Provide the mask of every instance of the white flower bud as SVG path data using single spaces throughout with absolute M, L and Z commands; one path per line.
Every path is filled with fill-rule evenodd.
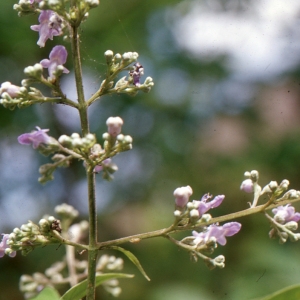
M 72 139 L 79 138 L 80 138 L 80 135 L 77 133 L 72 133 L 71 137 Z
M 192 209 L 190 212 L 190 217 L 194 219 L 197 218 L 199 218 L 200 217 L 199 212 L 197 209 Z
M 49 216 L 48 219 L 49 222 L 52 223 L 57 220 L 56 219 L 54 216 Z
M 72 146 L 75 147 L 79 147 L 83 146 L 83 143 L 81 138 L 74 138 L 72 141 Z
M 289 221 L 291 222 L 287 222 L 284 226 L 288 229 L 292 231 L 293 231 L 297 230 L 298 226 L 298 223 L 294 221 Z
M 106 122 L 107 128 L 108 126 L 108 132 L 111 136 L 115 137 L 121 133 L 122 126 L 123 124 L 123 120 L 119 117 L 109 117 Z
M 174 216 L 177 218 L 181 216 L 181 212 L 179 210 L 175 210 L 174 212 Z

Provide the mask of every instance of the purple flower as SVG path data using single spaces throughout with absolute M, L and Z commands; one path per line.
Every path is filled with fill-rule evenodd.
M 0 95 L 5 92 L 8 93 L 11 98 L 16 98 L 18 95 L 20 91 L 20 87 L 16 86 L 17 85 L 12 85 L 9 81 L 2 83 L 1 86 L 0 91 Z
M 36 149 L 41 144 L 46 144 L 50 141 L 50 137 L 45 133 L 49 131 L 49 129 L 40 129 L 39 127 L 35 127 L 38 129 L 29 133 L 25 133 L 19 136 L 18 138 L 18 142 L 21 144 L 26 145 L 30 145 L 32 144 L 34 149 Z
M 55 77 L 55 73 L 57 70 L 58 66 L 62 66 L 66 62 L 68 53 L 67 52 L 66 48 L 64 46 L 58 45 L 53 48 L 49 56 L 50 60 L 48 59 L 43 59 L 40 63 L 44 68 L 48 68 L 48 71 L 50 79 L 54 79 Z M 64 67 L 63 68 L 63 73 L 69 73 L 69 70 Z
M 10 247 L 7 243 L 7 242 L 9 238 L 9 234 L 2 234 L 3 236 L 2 241 L 0 243 L 0 257 L 3 257 L 5 254 L 5 250 L 6 248 L 10 248 Z M 15 257 L 16 255 L 16 251 L 14 251 L 9 254 L 10 257 Z
M 53 40 L 53 36 L 58 36 L 62 34 L 62 30 L 63 26 L 62 20 L 56 13 L 51 10 L 45 10 L 40 13 L 39 19 L 40 25 L 32 25 L 30 28 L 35 31 L 39 31 L 39 39 L 37 43 L 40 47 L 44 47 L 47 40 L 49 39 Z
M 253 181 L 251 179 L 247 179 L 243 181 L 240 187 L 240 189 L 247 193 L 253 193 L 254 191 L 253 185 Z
M 280 206 L 276 208 L 275 208 L 271 211 L 275 214 L 274 219 L 278 222 L 282 224 L 292 221 L 298 222 L 300 219 L 300 213 L 296 212 L 295 214 L 295 208 L 289 204 L 285 205 L 287 206 Z
M 182 187 L 175 189 L 174 193 L 173 194 L 175 197 L 175 202 L 176 206 L 181 208 L 185 207 L 189 200 L 189 198 L 192 194 L 193 192 L 191 187 L 189 186 L 185 186 L 187 187 Z
M 219 195 L 209 202 L 206 201 L 212 198 L 212 196 L 208 194 L 205 194 L 200 201 L 195 201 L 197 200 L 192 201 L 198 206 L 198 209 L 200 216 L 202 215 L 212 208 L 218 207 L 221 204 L 225 197 L 225 195 Z
M 144 74 L 144 70 L 143 66 L 139 63 L 138 62 L 134 64 L 134 69 L 129 72 L 129 74 L 133 79 L 133 83 L 135 86 L 139 86 L 140 84 L 140 77 Z
M 218 243 L 223 246 L 227 243 L 226 237 L 231 236 L 237 233 L 238 233 L 241 228 L 241 224 L 237 222 L 230 222 L 223 225 L 224 226 L 219 226 L 214 224 L 209 226 L 206 231 L 198 233 L 199 232 L 193 231 L 192 233 L 195 238 L 193 243 L 197 245 L 201 244 L 205 244 L 210 241 L 211 238 L 215 238 L 217 243 Z

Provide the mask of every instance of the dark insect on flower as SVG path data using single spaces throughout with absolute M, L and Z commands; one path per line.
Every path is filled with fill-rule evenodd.
M 129 72 L 129 74 L 133 79 L 133 83 L 135 86 L 139 86 L 140 84 L 140 78 L 144 73 L 144 69 L 142 65 L 138 62 L 134 64 L 134 69 Z
M 51 230 L 55 230 L 59 232 L 60 234 L 62 231 L 62 230 L 60 226 L 60 221 L 58 220 L 54 220 L 51 225 L 51 227 L 50 225 Z

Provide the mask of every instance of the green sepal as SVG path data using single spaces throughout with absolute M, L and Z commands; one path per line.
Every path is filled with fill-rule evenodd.
M 145 278 L 149 281 L 151 280 L 146 273 L 140 263 L 136 256 L 133 253 L 118 246 L 111 246 L 106 248 L 107 249 L 113 249 L 121 252 L 127 256 L 134 264 L 139 270 Z
M 58 300 L 79 300 L 85 296 L 86 295 L 87 285 L 87 280 L 84 280 L 71 288 Z M 130 274 L 116 273 L 104 273 L 106 274 L 102 274 L 96 275 L 96 281 L 95 285 L 96 287 L 100 285 L 104 282 L 111 279 L 120 278 L 132 278 L 135 276 Z M 45 300 L 43 299 L 38 299 L 41 300 Z

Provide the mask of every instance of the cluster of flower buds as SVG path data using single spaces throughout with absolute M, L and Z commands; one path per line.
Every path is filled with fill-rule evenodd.
M 17 11 L 19 16 L 22 16 L 40 12 L 40 10 L 55 12 L 63 16 L 65 20 L 71 23 L 79 24 L 81 21 L 85 20 L 88 16 L 88 12 L 89 10 L 98 6 L 100 2 L 99 0 L 83 0 L 77 3 L 81 4 L 77 6 L 70 5 L 69 9 L 66 13 L 66 2 L 68 1 L 62 0 L 19 0 L 19 3 L 14 5 L 13 8 Z M 44 24 L 50 27 L 51 23 L 49 24 Z
M 145 92 L 149 92 L 154 84 L 151 77 L 147 77 L 143 83 L 140 82 L 140 78 L 144 73 L 144 68 L 140 63 L 136 62 L 138 57 L 138 53 L 134 52 L 127 52 L 122 55 L 118 53 L 114 55 L 114 53 L 110 50 L 108 50 L 104 53 L 108 67 L 107 78 L 103 81 L 101 87 L 104 87 L 104 93 L 126 93 L 132 95 L 136 95 L 139 90 Z M 129 76 L 128 80 L 125 76 L 118 80 L 114 86 L 114 80 L 117 75 L 124 70 L 129 70 Z M 132 66 L 129 66 L 133 63 L 136 63 Z
M 99 260 L 96 267 L 96 271 L 101 273 L 105 271 L 111 272 L 114 271 L 118 271 L 123 269 L 123 259 L 119 258 L 117 258 L 114 256 L 102 255 Z M 119 281 L 116 279 L 112 279 L 104 282 L 103 286 L 106 291 L 115 297 L 119 296 L 121 292 L 121 288 L 119 286 Z
M 258 185 L 258 181 L 259 175 L 258 171 L 254 170 L 250 172 L 245 172 L 246 179 L 241 183 L 240 189 L 247 193 L 254 193 L 254 200 L 250 207 L 256 207 L 259 197 L 264 194 L 269 194 L 272 198 L 271 197 L 273 203 L 287 199 L 295 199 L 300 197 L 300 192 L 293 189 L 288 190 L 289 185 L 289 181 L 286 179 L 282 180 L 280 184 L 275 181 L 270 181 L 267 185 L 262 188 Z
M 279 243 L 285 243 L 288 238 L 293 242 L 300 240 L 300 233 L 294 233 L 294 231 L 298 229 L 298 223 L 300 219 L 300 212 L 295 212 L 295 208 L 289 204 L 285 206 L 280 206 L 272 210 L 274 217 L 272 218 L 266 214 L 267 217 L 270 221 L 272 229 L 269 233 L 270 238 L 279 238 Z
M 62 222 L 62 228 L 66 230 L 67 230 L 72 222 L 79 214 L 78 210 L 77 210 L 72 206 L 68 204 L 64 203 L 61 204 L 56 206 L 55 208 L 55 212 L 61 220 Z
M 223 201 L 225 197 L 224 195 L 219 195 L 213 198 L 210 194 L 205 194 L 201 200 L 188 201 L 193 192 L 191 186 L 186 186 L 175 189 L 174 193 L 175 199 L 175 209 L 174 213 L 175 219 L 175 223 L 178 228 L 183 227 L 191 226 L 191 228 L 202 227 L 202 232 L 193 231 L 191 236 L 186 237 L 179 242 L 175 242 L 178 245 L 191 252 L 195 258 L 199 257 L 202 258 L 211 269 L 217 267 L 223 268 L 225 265 L 225 257 L 221 255 L 213 259 L 207 257 L 201 252 L 205 252 L 210 254 L 214 251 L 218 244 L 222 245 L 222 246 L 226 244 L 226 238 L 239 232 L 241 228 L 241 224 L 237 222 L 230 222 L 220 226 L 217 224 L 213 224 L 207 227 L 204 225 L 211 220 L 211 215 L 206 213 L 208 211 L 213 208 L 218 207 Z
M 211 218 L 211 214 L 206 214 L 206 212 L 213 208 L 218 207 L 223 201 L 225 197 L 224 195 L 219 195 L 213 198 L 211 194 L 206 194 L 199 200 L 194 200 L 190 202 L 189 198 L 192 194 L 192 189 L 190 186 L 176 188 L 174 192 L 175 200 L 175 208 L 174 215 L 178 222 L 184 224 L 187 222 L 194 225 L 208 222 Z
M 63 259 L 65 260 L 56 262 L 48 268 L 46 269 L 44 274 L 40 273 L 34 273 L 31 275 L 26 274 L 22 275 L 20 279 L 19 286 L 21 291 L 24 295 L 26 299 L 30 299 L 38 294 L 47 286 L 61 286 L 62 283 L 69 284 L 71 279 L 68 277 L 64 277 L 66 273 L 66 266 L 67 268 L 66 258 Z M 73 265 L 76 271 L 77 276 L 83 279 L 87 271 L 88 266 L 87 261 L 83 260 L 84 261 L 79 261 L 75 259 Z
M 32 276 L 25 274 L 20 277 L 19 286 L 20 291 L 24 294 L 25 299 L 30 299 L 36 296 L 48 285 L 52 285 L 51 281 L 47 278 L 44 274 L 36 272 Z M 60 282 L 61 280 L 63 278 L 60 278 Z
M 72 150 L 80 154 L 87 153 L 89 153 L 91 147 L 96 143 L 96 139 L 95 135 L 90 133 L 85 136 L 86 137 L 82 137 L 77 133 L 73 133 L 71 136 L 63 135 L 59 137 L 58 142 L 64 147 Z
M 6 108 L 13 110 L 17 107 L 21 108 L 27 106 L 25 102 L 29 97 L 30 96 L 26 88 L 27 87 L 21 87 L 14 85 L 9 82 L 5 82 L 1 84 L 0 91 L 0 97 L 1 95 L 0 104 L 2 105 Z
M 27 224 L 23 224 L 20 228 L 15 228 L 11 234 L 9 234 L 9 239 L 7 240 L 7 244 L 10 248 L 10 250 L 6 250 L 6 252 L 17 251 L 21 251 L 22 255 L 26 255 L 37 247 L 59 242 L 52 233 L 54 230 L 61 233 L 60 221 L 51 216 L 46 219 L 41 219 L 38 225 L 29 220 Z

